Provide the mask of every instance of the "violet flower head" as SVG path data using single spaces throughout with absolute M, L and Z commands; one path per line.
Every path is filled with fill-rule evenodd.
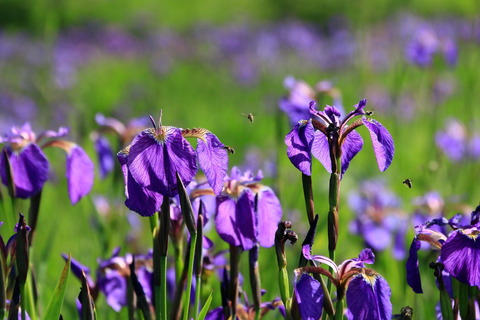
M 377 180 L 371 181 L 363 181 L 360 185 L 359 189 L 353 192 L 349 196 L 349 204 L 356 215 L 355 220 L 351 222 L 350 227 L 351 232 L 362 236 L 366 246 L 378 251 L 383 251 L 390 248 L 395 259 L 400 260 L 405 258 L 406 254 L 404 239 L 407 227 L 407 217 L 400 212 L 400 199 L 390 190 L 386 186 L 384 182 Z
M 458 55 L 457 46 L 452 38 L 445 36 L 440 36 L 436 31 L 429 27 L 423 27 L 418 29 L 411 40 L 406 46 L 405 53 L 407 61 L 420 67 L 427 67 L 431 65 L 433 59 L 436 54 L 443 54 L 445 60 L 449 65 L 453 66 L 456 64 Z
M 239 247 L 246 251 L 252 248 L 257 241 L 262 247 L 271 247 L 274 243 L 275 234 L 277 226 L 281 219 L 282 213 L 280 202 L 271 188 L 260 184 L 259 182 L 262 178 L 261 172 L 254 177 L 249 170 L 242 175 L 237 167 L 233 167 L 229 176 L 225 184 L 225 188 L 221 195 L 217 196 L 217 212 L 215 218 L 215 223 L 217 231 L 221 238 L 231 245 Z
M 184 129 L 168 126 L 163 126 L 160 122 L 158 128 L 152 119 L 153 127 L 144 130 L 135 137 L 129 146 L 122 150 L 117 155 L 123 170 L 126 188 L 127 207 L 143 215 L 150 215 L 159 210 L 160 196 L 175 197 L 178 193 L 175 175 L 177 171 L 184 185 L 187 186 L 194 178 L 197 171 L 197 160 L 213 190 L 217 195 L 221 192 L 228 165 L 228 156 L 226 148 L 212 132 L 202 128 Z M 196 152 L 186 139 L 190 137 L 197 138 L 197 148 Z M 146 203 L 142 204 L 136 203 L 135 199 L 148 199 Z
M 94 175 L 94 165 L 86 153 L 80 146 L 73 142 L 61 139 L 64 135 L 68 134 L 68 129 L 62 127 L 57 132 L 49 130 L 42 133 L 37 137 L 28 123 L 19 128 L 13 127 L 10 133 L 0 138 L 0 143 L 4 143 L 3 151 L 3 155 L 0 159 L 0 175 L 3 184 L 7 185 L 12 184 L 14 197 L 23 198 L 29 198 L 40 192 L 48 178 L 49 170 L 49 163 L 42 149 L 52 146 L 60 148 L 66 152 L 66 176 L 69 196 L 72 204 L 76 203 L 83 197 L 90 192 L 93 185 Z
M 364 99 L 359 102 L 344 118 L 336 107 L 327 105 L 323 111 L 316 111 L 314 100 L 310 104 L 310 111 L 315 117 L 309 120 L 302 120 L 297 123 L 291 132 L 286 135 L 285 140 L 287 147 L 287 155 L 294 166 L 306 175 L 311 175 L 311 155 L 318 159 L 329 173 L 340 171 L 343 176 L 353 158 L 363 148 L 363 139 L 354 129 L 364 125 L 369 131 L 380 172 L 386 170 L 392 162 L 394 154 L 394 144 L 390 133 L 378 121 L 365 117 L 370 113 L 363 111 L 367 101 Z M 350 124 L 347 124 L 356 116 L 362 116 L 362 119 L 357 120 Z M 338 162 L 341 162 L 341 168 L 338 167 Z

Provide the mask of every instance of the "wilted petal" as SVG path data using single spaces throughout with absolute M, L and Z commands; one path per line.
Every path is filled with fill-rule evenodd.
M 273 246 L 275 237 L 275 233 L 277 229 L 282 216 L 282 210 L 280 202 L 273 191 L 273 190 L 268 187 L 263 187 L 258 193 L 257 213 L 258 223 L 258 234 L 257 239 L 260 245 L 264 247 L 269 247 Z
M 379 320 L 390 320 L 392 316 L 392 306 L 390 300 L 391 290 L 385 279 L 378 274 L 370 274 L 362 273 L 353 277 L 349 284 L 346 294 L 347 303 L 354 320 L 370 320 L 374 319 Z
M 301 317 L 301 319 L 310 320 L 319 320 L 322 314 L 323 302 L 323 291 L 320 283 L 308 274 L 303 274 L 295 286 L 295 290 L 294 294 L 297 302 Z
M 320 131 L 315 131 L 311 150 L 314 157 L 321 162 L 321 163 L 330 174 L 332 170 L 330 154 L 330 148 L 327 137 Z
M 414 239 L 411 244 L 409 252 L 409 256 L 406 263 L 407 283 L 413 290 L 416 293 L 423 293 L 421 284 L 421 280 L 418 265 L 419 267 L 418 256 L 418 251 L 421 247 L 421 242 L 416 239 Z
M 480 244 L 479 231 L 475 228 L 464 230 L 459 230 L 450 235 L 442 247 L 440 256 L 446 271 L 450 273 L 455 278 L 462 282 L 469 284 L 471 286 L 480 286 Z
M 291 132 L 286 135 L 285 139 L 285 143 L 287 146 L 287 155 L 294 166 L 306 175 L 311 175 L 311 153 L 312 143 L 314 135 L 314 129 L 311 121 L 299 121 L 294 127 Z
M 198 139 L 197 151 L 199 163 L 201 168 L 205 174 L 209 183 L 216 195 L 220 194 L 228 167 L 228 153 L 224 146 L 215 135 L 211 133 L 207 133 L 203 139 Z
M 142 187 L 134 180 L 127 167 L 128 158 L 128 154 L 124 152 L 119 152 L 117 156 L 121 165 L 122 171 L 124 176 L 125 190 L 125 194 L 126 198 L 125 205 L 131 210 L 138 213 L 143 216 L 150 216 L 159 211 L 163 201 L 163 196 L 158 193 Z
M 363 140 L 361 136 L 353 129 L 346 137 L 341 147 L 342 151 L 341 161 L 342 169 L 341 173 L 343 175 L 349 166 L 350 162 L 363 147 Z
M 384 171 L 388 168 L 391 163 L 393 159 L 394 153 L 394 144 L 393 139 L 389 132 L 376 120 L 370 119 L 364 117 L 362 120 L 364 125 L 366 126 L 370 133 L 371 138 L 378 166 L 380 171 Z
M 248 189 L 244 189 L 236 202 L 232 199 L 228 197 L 224 197 L 218 198 L 217 211 L 215 219 L 215 223 L 217 231 L 221 238 L 228 243 L 234 246 L 242 247 L 243 250 L 248 250 L 252 248 L 256 241 L 256 221 L 254 213 L 254 194 Z
M 171 127 L 162 127 L 165 132 L 164 142 L 156 139 L 154 129 L 147 129 L 143 131 L 136 137 L 134 142 L 132 142 L 128 159 L 128 169 L 137 183 L 141 186 L 162 194 L 162 195 L 173 197 L 178 193 L 176 181 L 176 172 L 178 172 L 184 185 L 188 185 L 192 180 L 196 173 L 197 169 L 195 152 L 191 146 L 183 137 L 179 129 Z
M 95 141 L 95 149 L 97 154 L 99 166 L 100 177 L 103 179 L 113 170 L 114 166 L 114 161 L 113 152 L 110 145 L 109 140 L 103 136 L 99 136 Z
M 4 148 L 9 162 L 15 190 L 15 197 L 24 198 L 29 198 L 38 193 L 42 188 L 44 184 L 48 179 L 49 163 L 42 150 L 36 144 L 29 144 L 19 152 L 14 152 L 8 147 Z M 3 159 L 5 155 L 1 155 L 0 160 L 0 173 L 3 184 L 8 185 L 8 165 L 7 160 Z
M 66 174 L 69 196 L 72 204 L 76 203 L 84 196 L 89 193 L 93 185 L 94 179 L 94 165 L 93 163 L 83 149 L 79 145 L 75 145 L 67 152 L 66 167 Z

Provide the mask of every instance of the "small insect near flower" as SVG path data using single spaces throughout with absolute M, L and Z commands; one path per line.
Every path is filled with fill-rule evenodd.
M 408 178 L 406 179 L 402 182 L 402 183 L 408 187 L 408 188 L 412 188 L 412 180 Z
M 224 150 L 225 149 L 229 152 L 227 153 L 233 154 L 235 153 L 235 149 L 231 147 L 227 146 L 224 146 Z
M 252 123 L 254 122 L 254 114 L 252 113 L 245 114 L 243 113 L 241 114 L 245 117 Z

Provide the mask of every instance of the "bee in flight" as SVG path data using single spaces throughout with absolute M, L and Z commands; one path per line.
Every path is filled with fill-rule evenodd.
M 372 111 L 367 111 L 364 113 L 368 116 L 370 116 L 374 114 L 374 112 Z
M 407 179 L 409 178 L 405 179 L 402 183 L 406 185 L 408 188 L 412 188 L 412 183 L 411 179 Z
M 254 115 L 255 114 L 251 113 L 246 114 L 242 113 L 242 116 L 246 117 L 252 124 L 254 121 Z
M 235 153 L 235 149 L 231 147 L 227 146 L 224 146 L 224 149 L 226 149 L 228 153 L 229 152 L 230 154 L 234 154 Z

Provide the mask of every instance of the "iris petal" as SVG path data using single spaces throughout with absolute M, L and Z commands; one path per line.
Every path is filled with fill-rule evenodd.
M 350 162 L 363 147 L 363 140 L 361 136 L 353 129 L 346 137 L 341 147 L 342 151 L 341 161 L 342 171 L 341 170 L 342 175 L 345 173 L 349 166 Z
M 391 163 L 393 159 L 394 153 L 394 143 L 392 137 L 385 127 L 384 127 L 376 120 L 365 118 L 362 118 L 363 123 L 367 128 L 369 130 L 373 146 L 374 151 L 380 171 L 384 171 L 388 168 Z
M 258 194 L 258 202 L 257 207 L 258 217 L 258 234 L 257 239 L 262 247 L 270 247 L 274 245 L 275 234 L 282 216 L 282 210 L 280 202 L 271 188 L 267 187 L 263 187 Z
M 322 314 L 323 302 L 323 291 L 320 283 L 308 274 L 303 274 L 295 286 L 295 296 L 298 306 L 301 317 L 301 319 L 311 320 L 315 320 L 320 319 Z
M 301 121 L 294 126 L 294 128 L 285 136 L 285 143 L 287 146 L 287 155 L 290 160 L 294 166 L 306 175 L 311 176 L 311 153 L 312 143 L 314 135 L 314 129 L 311 121 Z
M 390 320 L 392 316 L 392 306 L 390 300 L 391 290 L 388 284 L 384 278 L 377 274 L 373 275 L 367 275 L 362 273 L 353 277 L 349 284 L 346 294 L 347 303 L 354 320 L 369 320 L 373 319 L 382 320 Z
M 205 140 L 201 139 L 198 139 L 197 151 L 199 163 L 201 168 L 205 174 L 209 183 L 216 195 L 220 194 L 227 171 L 228 167 L 228 153 L 224 146 L 215 135 L 211 133 L 207 133 L 204 137 Z
M 66 165 L 66 174 L 69 196 L 72 204 L 76 203 L 83 197 L 89 193 L 93 185 L 94 179 L 94 165 L 93 163 L 83 149 L 79 145 L 74 145 L 67 154 Z
M 330 154 L 330 149 L 327 137 L 320 131 L 315 131 L 311 150 L 313 155 L 325 168 L 330 174 L 332 172 L 332 168 Z
M 409 256 L 406 263 L 407 281 L 408 285 L 412 288 L 415 293 L 423 293 L 421 284 L 421 280 L 418 265 L 419 267 L 418 256 L 418 251 L 421 247 L 421 242 L 416 239 L 414 239 L 411 244 L 409 252 Z
M 140 133 L 132 144 L 130 150 L 130 154 L 128 158 L 128 167 L 130 172 L 137 183 L 142 186 L 163 195 L 172 197 L 178 194 L 176 183 L 176 172 L 178 172 L 184 185 L 188 185 L 193 179 L 197 170 L 195 152 L 189 143 L 182 136 L 180 129 L 171 127 L 164 127 L 165 133 L 164 141 L 157 140 L 154 136 L 155 133 L 153 129 L 147 129 Z
M 14 152 L 8 147 L 4 148 L 11 170 L 15 192 L 15 197 L 24 198 L 29 198 L 38 193 L 42 188 L 44 184 L 48 179 L 49 163 L 42 150 L 36 144 L 29 144 L 19 152 Z M 0 159 L 1 163 L 0 168 L 0 174 L 3 184 L 8 185 L 8 165 L 2 155 Z
M 95 141 L 95 149 L 97 154 L 99 166 L 100 177 L 103 179 L 112 171 L 114 167 L 114 163 L 113 152 L 110 145 L 109 140 L 103 136 L 99 136 Z
M 138 213 L 143 216 L 150 216 L 159 211 L 164 197 L 158 193 L 142 187 L 134 180 L 127 167 L 128 155 L 121 151 L 118 155 L 118 159 L 120 163 L 124 177 L 126 201 L 125 200 L 125 205 L 131 210 Z
M 461 230 L 459 230 L 450 235 L 441 249 L 441 259 L 444 264 L 446 270 L 454 277 L 460 281 L 468 284 L 471 286 L 480 286 L 480 239 L 478 235 L 466 234 Z

